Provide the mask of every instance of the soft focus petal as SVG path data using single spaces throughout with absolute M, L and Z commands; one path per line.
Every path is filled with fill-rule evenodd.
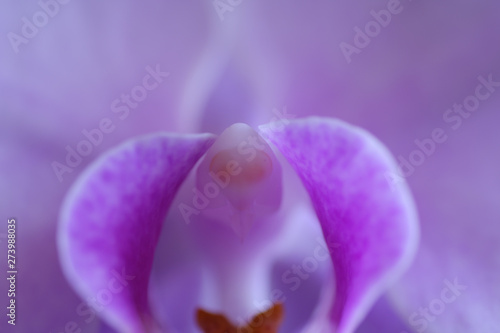
M 357 326 L 383 291 L 400 276 L 410 263 L 416 249 L 418 235 L 416 214 L 410 194 L 403 183 L 394 188 L 387 180 L 387 173 L 395 171 L 395 164 L 385 148 L 369 134 L 339 121 L 326 118 L 311 118 L 291 122 L 281 130 L 273 129 L 272 124 L 262 127 L 263 135 L 273 142 L 299 175 L 311 197 L 330 251 L 335 271 L 336 289 L 334 302 L 330 312 L 330 320 L 339 333 L 352 332 Z
M 92 304 L 111 325 L 121 332 L 151 332 L 155 325 L 152 319 L 148 303 L 148 282 L 156 246 L 163 221 L 174 195 L 189 171 L 212 142 L 212 137 L 208 135 L 177 136 L 164 134 L 158 134 L 128 142 L 102 157 L 81 176 L 68 195 L 62 211 L 59 232 L 59 249 L 65 273 L 83 298 L 96 298 L 98 302 Z

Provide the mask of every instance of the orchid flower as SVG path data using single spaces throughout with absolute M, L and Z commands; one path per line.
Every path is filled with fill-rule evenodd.
M 291 122 L 278 132 L 276 122 L 262 128 L 262 135 L 275 145 L 303 182 L 317 216 L 317 221 L 311 216 L 303 223 L 306 229 L 319 221 L 324 238 L 334 269 L 325 280 L 317 303 L 309 310 L 303 303 L 293 304 L 280 288 L 271 290 L 272 267 L 279 261 L 280 248 L 273 247 L 294 223 L 292 207 L 300 207 L 300 200 L 288 199 L 286 212 L 272 214 L 280 209 L 283 192 L 299 192 L 288 177 L 283 177 L 282 166 L 269 144 L 248 125 L 233 124 L 216 139 L 209 135 L 179 135 L 159 134 L 133 140 L 104 155 L 76 182 L 64 205 L 59 233 L 59 249 L 66 275 L 84 299 L 98 298 L 93 307 L 105 305 L 99 315 L 119 332 L 170 332 L 169 322 L 180 316 L 189 322 L 197 304 L 229 316 L 231 322 L 260 314 L 255 309 L 255 302 L 283 302 L 284 307 L 293 309 L 288 315 L 292 323 L 296 313 L 313 310 L 317 313 L 311 321 L 286 326 L 288 332 L 353 332 L 377 297 L 407 268 L 416 248 L 417 231 L 416 211 L 405 186 L 394 190 L 386 178 L 387 173 L 396 171 L 396 164 L 382 145 L 365 132 L 332 119 L 314 118 Z M 193 256 L 204 258 L 202 267 L 182 277 L 189 282 L 177 298 L 167 294 L 158 296 L 169 280 L 166 275 L 150 292 L 148 284 L 161 228 L 177 194 L 179 212 L 171 214 L 165 223 L 176 224 L 187 222 L 186 230 L 178 230 L 174 237 L 193 238 L 177 245 L 196 247 L 187 251 Z M 283 285 L 293 292 L 299 287 L 300 281 L 318 269 L 319 253 L 299 259 L 299 266 L 293 267 L 295 278 L 281 273 Z M 126 289 L 112 295 L 111 283 L 122 270 L 131 277 Z M 300 242 L 307 242 L 306 232 L 301 232 L 301 239 L 289 239 L 281 246 L 293 253 Z M 162 303 L 174 303 L 177 309 L 167 314 L 163 305 L 150 306 L 148 295 Z M 277 332 L 277 322 L 265 330 L 263 319 L 247 330 Z M 206 318 L 207 332 L 224 332 L 227 328 Z M 163 253 L 161 259 L 171 264 L 183 251 L 170 249 L 170 253 Z M 192 168 L 196 179 L 183 190 L 181 185 Z M 196 332 L 185 324 L 174 328 L 176 332 Z M 186 265 L 184 260 L 176 270 L 181 271 Z M 287 323 L 287 317 L 278 319 Z
M 317 1 L 313 2 L 253 1 L 129 1 L 115 2 L 45 0 L 37 1 L 5 1 L 0 4 L 0 28 L 4 37 L 0 50 L 0 104 L 1 210 L 5 219 L 16 218 L 16 326 L 0 320 L 1 332 L 114 332 L 123 321 L 147 329 L 198 331 L 205 324 L 221 323 L 243 331 L 264 317 L 285 332 L 321 330 L 314 325 L 328 325 L 361 333 L 388 332 L 500 332 L 499 239 L 498 145 L 500 58 L 498 2 L 491 0 L 475 3 L 467 1 Z M 360 155 L 392 171 L 395 165 L 380 142 L 396 157 L 397 171 L 386 174 L 394 205 L 407 197 L 404 182 L 408 183 L 419 213 L 421 239 L 416 256 L 408 271 L 399 277 L 412 255 L 403 256 L 403 238 L 398 259 L 384 267 L 385 274 L 355 276 L 369 279 L 356 295 L 330 283 L 344 275 L 337 256 L 347 250 L 344 239 L 327 239 L 323 226 L 327 222 L 309 179 L 303 175 L 314 170 L 313 163 L 299 171 L 298 155 L 318 151 L 289 149 L 285 145 L 295 141 L 305 143 L 307 128 L 315 134 L 335 135 L 335 129 L 345 129 L 345 138 L 357 139 L 369 149 Z M 84 268 L 85 253 L 65 252 L 64 239 L 92 237 L 90 228 L 80 235 L 64 235 L 65 226 L 77 225 L 77 219 L 61 220 L 61 208 L 70 213 L 71 199 L 90 192 L 81 191 L 97 170 L 134 147 L 160 148 L 168 142 L 177 147 L 184 146 L 192 165 L 181 170 L 186 175 L 173 196 L 154 253 L 151 275 L 129 273 L 124 265 L 105 268 L 75 278 L 71 273 Z M 268 176 L 282 184 L 263 194 L 282 201 L 256 210 L 261 216 L 253 221 L 249 212 L 241 224 L 206 215 L 233 190 L 226 188 L 200 210 L 192 202 L 208 154 L 225 142 L 221 137 L 226 128 L 233 134 L 235 123 L 247 123 L 274 163 L 281 168 L 281 177 Z M 252 251 L 220 253 L 220 244 L 199 229 L 205 220 L 232 243 Z M 348 213 L 351 179 L 347 178 L 335 204 L 340 221 L 353 221 Z M 266 125 L 287 112 L 295 117 L 275 132 Z M 7 251 L 7 227 L 0 226 L 0 250 Z M 4 279 L 0 286 L 6 305 L 9 282 Z M 310 273 L 296 270 L 298 266 L 314 267 L 314 258 L 319 266 Z M 126 298 L 138 286 L 149 293 Z M 118 187 L 100 184 L 99 191 L 116 191 Z M 123 245 L 123 255 L 137 247 Z M 418 235 L 407 233 L 408 240 L 415 242 Z M 397 225 L 408 228 L 413 224 L 408 220 Z M 127 306 L 143 305 L 127 314 Z M 334 291 L 345 291 L 345 301 Z M 105 282 L 106 289 L 92 289 Z

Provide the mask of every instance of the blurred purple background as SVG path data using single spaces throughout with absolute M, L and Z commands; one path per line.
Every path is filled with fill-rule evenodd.
M 81 301 L 63 277 L 56 252 L 55 235 L 59 210 L 64 196 L 79 174 L 103 152 L 133 136 L 159 131 L 218 133 L 236 121 L 256 126 L 273 120 L 278 109 L 296 117 L 319 115 L 338 118 L 364 128 L 380 139 L 399 161 L 412 165 L 405 177 L 415 197 L 421 221 L 422 238 L 418 255 L 410 270 L 375 307 L 357 332 L 401 332 L 414 312 L 440 296 L 444 280 L 458 280 L 468 288 L 438 316 L 429 322 L 426 332 L 500 332 L 500 102 L 500 84 L 487 84 L 472 111 L 453 112 L 454 105 L 472 101 L 482 81 L 500 82 L 500 4 L 496 1 L 450 1 L 402 0 L 387 24 L 360 43 L 357 27 L 364 32 L 367 23 L 375 20 L 373 13 L 395 5 L 394 1 L 244 1 L 221 14 L 211 1 L 59 1 L 3 1 L 0 5 L 0 159 L 0 183 L 1 197 L 0 250 L 6 254 L 6 220 L 11 217 L 17 218 L 18 270 L 18 324 L 13 330 L 2 315 L 1 332 L 63 332 L 66 322 L 78 319 L 75 310 Z M 69 149 L 77 149 L 86 132 L 103 125 L 110 131 L 79 162 L 58 177 L 53 168 L 54 161 L 64 164 Z M 414 142 L 432 138 L 433 130 L 441 128 L 445 137 L 427 154 L 414 152 L 422 149 Z M 170 75 L 159 79 L 152 90 L 135 88 L 144 84 L 143 77 L 158 68 Z M 0 282 L 1 306 L 6 305 L 7 282 Z M 82 332 L 99 332 L 98 321 L 82 327 Z M 341 43 L 349 44 L 358 51 L 346 56 Z M 139 98 L 126 104 L 121 95 L 135 93 Z M 2 260 L 0 267 L 6 272 L 6 261 Z

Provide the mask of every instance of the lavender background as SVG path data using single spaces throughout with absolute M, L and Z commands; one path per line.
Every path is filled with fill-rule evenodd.
M 480 77 L 500 81 L 500 5 L 495 1 L 447 1 L 403 0 L 389 23 L 348 61 L 339 46 L 344 42 L 354 45 L 355 29 L 375 20 L 371 12 L 386 9 L 389 1 L 243 1 L 221 17 L 211 1 L 70 1 L 60 4 L 30 38 L 23 35 L 24 18 L 32 22 L 43 8 L 39 2 L 6 0 L 0 4 L 0 176 L 1 201 L 0 250 L 6 254 L 6 221 L 10 216 L 17 219 L 18 296 L 17 328 L 7 327 L 5 317 L 0 324 L 2 332 L 61 332 L 68 321 L 80 319 L 74 312 L 81 301 L 63 277 L 57 257 L 55 239 L 56 224 L 62 199 L 80 172 L 106 150 L 133 136 L 159 131 L 219 133 L 233 122 L 246 122 L 254 126 L 273 120 L 277 108 L 297 117 L 319 115 L 339 118 L 369 130 L 389 148 L 396 158 L 410 161 L 418 148 L 415 140 L 431 139 L 434 129 L 442 129 L 447 138 L 405 177 L 415 197 L 421 219 L 422 237 L 419 254 L 409 271 L 373 310 L 358 332 L 402 332 L 412 313 L 439 296 L 445 279 L 457 279 L 469 288 L 427 327 L 427 332 L 495 332 L 500 330 L 500 253 L 498 247 L 500 235 L 500 160 L 499 156 L 500 94 L 497 87 L 468 117 L 446 121 L 446 111 L 475 93 Z M 74 149 L 85 137 L 82 131 L 96 128 L 107 118 L 114 126 L 81 162 L 59 180 L 51 165 L 55 161 L 65 163 L 67 145 Z M 150 66 L 171 73 L 136 106 L 127 111 L 113 112 L 112 104 L 141 83 Z M 5 304 L 7 283 L 0 279 L 0 298 Z M 83 332 L 98 332 L 98 321 L 83 327 Z M 12 32 L 28 41 L 13 47 Z M 3 259 L 0 268 L 7 270 Z

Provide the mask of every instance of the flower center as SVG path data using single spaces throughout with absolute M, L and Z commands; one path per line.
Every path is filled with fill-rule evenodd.
M 278 210 L 281 203 L 281 166 L 272 149 L 259 134 L 246 124 L 234 124 L 223 132 L 208 151 L 198 167 L 196 177 L 197 193 L 203 194 L 207 201 L 203 214 L 210 219 L 218 221 L 231 227 L 240 238 L 244 237 L 254 222 Z
M 260 313 L 253 317 L 251 321 L 244 326 L 239 327 L 232 324 L 223 314 L 214 314 L 201 309 L 197 310 L 196 318 L 198 325 L 204 333 L 245 333 L 249 332 L 256 333 L 277 333 L 280 326 L 283 320 L 284 314 L 283 304 L 276 304 L 265 312 Z

